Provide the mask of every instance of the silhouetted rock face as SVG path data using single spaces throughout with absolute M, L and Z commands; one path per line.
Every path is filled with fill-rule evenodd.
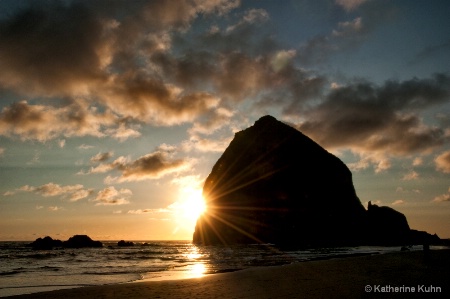
M 85 235 L 76 235 L 63 242 L 63 246 L 67 248 L 76 248 L 95 247 L 101 247 L 104 245 L 99 241 L 93 241 L 89 236 Z
M 36 239 L 35 241 L 28 245 L 29 246 L 33 248 L 35 250 L 50 250 L 54 248 L 61 247 L 63 246 L 63 242 L 60 240 L 55 240 L 48 236 L 45 237 Z
M 99 241 L 94 241 L 86 235 L 75 235 L 66 241 L 56 240 L 48 236 L 41 238 L 35 239 L 37 240 L 27 245 L 36 250 L 50 250 L 56 248 L 74 248 L 97 247 L 101 247 L 104 245 Z
M 401 213 L 389 207 L 384 206 L 380 207 L 376 205 L 373 205 L 369 202 L 367 213 L 368 221 L 368 239 L 369 243 L 380 245 L 388 245 L 409 244 L 412 236 L 406 217 Z
M 203 191 L 208 205 L 208 212 L 198 219 L 193 239 L 196 244 L 211 244 L 254 243 L 259 242 L 292 245 L 335 245 L 352 244 L 361 240 L 366 224 L 366 212 L 354 190 L 351 173 L 343 162 L 297 130 L 269 116 L 264 116 L 252 126 L 236 134 L 233 140 L 214 166 L 205 183 Z
M 130 241 L 126 241 L 122 240 L 120 241 L 119 241 L 117 245 L 120 247 L 131 247 L 135 245 L 133 242 Z
M 449 240 L 441 239 L 437 236 L 437 234 L 432 235 L 424 231 L 420 231 L 411 229 L 413 230 L 410 230 L 409 244 L 415 244 L 413 245 L 422 244 L 430 244 L 437 245 L 450 246 L 450 244 Z

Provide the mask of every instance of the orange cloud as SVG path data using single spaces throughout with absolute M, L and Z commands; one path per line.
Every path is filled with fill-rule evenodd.
M 450 151 L 445 151 L 447 152 L 444 152 L 435 158 L 436 169 L 445 173 L 450 173 Z
M 442 194 L 440 195 L 435 197 L 433 200 L 433 202 L 450 202 L 450 187 L 447 192 L 448 193 Z
M 118 177 L 109 176 L 105 179 L 105 183 L 110 184 L 116 182 L 122 183 L 123 182 L 157 179 L 169 174 L 184 171 L 188 169 L 192 165 L 192 161 L 185 159 L 173 159 L 169 153 L 171 151 L 171 147 L 164 146 L 154 152 L 140 157 L 133 161 L 130 158 L 122 156 L 108 164 L 101 164 L 97 167 L 91 169 L 89 173 L 93 173 L 106 172 L 112 170 L 118 170 L 122 174 Z
M 186 151 L 195 150 L 202 152 L 223 152 L 227 147 L 232 140 L 232 136 L 219 139 L 209 139 L 203 138 L 196 136 L 192 136 L 189 141 L 185 141 L 182 145 L 182 149 Z
M 32 192 L 40 195 L 45 197 L 49 197 L 62 196 L 63 198 L 67 198 L 72 202 L 80 200 L 88 197 L 93 194 L 93 189 L 85 189 L 83 185 L 79 184 L 73 185 L 67 185 L 63 186 L 51 182 L 37 187 L 26 185 L 21 187 L 15 191 L 9 191 L 7 195 L 14 195 L 17 191 L 28 192 Z
M 348 11 L 351 11 L 355 9 L 361 5 L 368 0 L 335 0 L 336 4 L 340 5 Z
M 129 199 L 128 199 L 132 194 L 131 190 L 127 189 L 123 189 L 117 190 L 112 186 L 110 186 L 98 192 L 97 196 L 95 197 L 94 202 L 97 202 L 96 205 L 120 205 L 127 204 L 129 203 Z
M 151 214 L 162 213 L 166 213 L 170 212 L 166 209 L 140 209 L 136 210 L 130 210 L 126 213 L 129 214 L 134 214 L 138 215 L 143 214 Z
M 163 125 L 172 125 L 192 121 L 200 115 L 214 108 L 219 104 L 220 100 L 211 94 L 204 92 L 199 92 L 183 94 L 181 89 L 163 82 L 154 78 L 137 74 L 132 76 L 128 74 L 125 76 L 118 76 L 112 81 L 110 85 L 104 87 L 101 97 L 102 103 L 111 109 L 116 113 L 126 117 L 130 117 L 142 122 Z
M 415 180 L 419 178 L 419 174 L 415 171 L 412 171 L 408 173 L 403 176 L 402 180 L 407 180 L 405 181 L 411 180 Z
M 64 210 L 64 208 L 56 206 L 52 206 L 48 207 L 48 210 L 54 212 L 61 210 Z
M 0 134 L 8 137 L 17 136 L 24 140 L 32 139 L 44 141 L 61 136 L 110 136 L 121 141 L 140 135 L 138 122 L 162 125 L 170 125 L 193 121 L 201 114 L 217 107 L 220 99 L 207 92 L 192 92 L 166 82 L 162 78 L 157 66 L 149 62 L 154 54 L 170 50 L 172 41 L 167 27 L 173 32 L 186 30 L 199 14 L 224 14 L 240 5 L 240 1 L 228 0 L 183 1 L 156 1 L 127 4 L 127 9 L 121 9 L 120 18 L 115 12 L 122 4 L 106 4 L 100 1 L 64 4 L 56 1 L 43 6 L 30 5 L 0 21 L 0 58 L 3 62 L 0 77 L 0 86 L 27 97 L 64 98 L 62 106 L 60 102 L 53 106 L 31 105 L 25 102 L 17 103 L 3 109 L 0 118 Z M 67 98 L 84 98 L 86 102 L 82 110 L 74 105 L 63 105 Z M 136 61 L 148 61 L 146 65 L 135 65 Z M 99 109 L 107 108 L 104 113 L 98 113 Z M 132 122 L 121 122 L 125 118 Z
M 107 136 L 104 127 L 110 127 L 109 131 L 121 130 L 119 117 L 108 110 L 100 113 L 96 109 L 83 100 L 75 100 L 62 107 L 56 107 L 44 105 L 32 105 L 25 101 L 18 102 L 4 108 L 0 113 L 0 134 L 9 137 L 17 136 L 23 140 L 37 140 L 42 142 L 62 136 L 68 137 L 81 136 L 88 136 L 103 137 Z M 135 137 L 135 134 L 131 134 L 127 137 Z M 121 139 L 126 137 L 123 133 Z
M 113 152 L 108 152 L 104 153 L 99 153 L 92 157 L 91 156 L 90 162 L 95 163 L 104 162 L 111 158 L 114 154 Z

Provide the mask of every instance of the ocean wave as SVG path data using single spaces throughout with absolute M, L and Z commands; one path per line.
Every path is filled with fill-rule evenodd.
M 131 251 L 127 252 L 124 252 L 121 254 L 126 255 L 148 255 L 167 254 L 167 252 L 165 251 Z
M 38 259 L 50 259 L 56 257 L 60 255 L 59 253 L 53 253 L 47 252 L 45 253 L 35 253 L 22 256 L 21 257 L 21 258 Z
M 23 271 L 11 270 L 13 271 L 0 271 L 0 276 L 5 276 L 19 274 L 25 272 Z
M 36 252 L 20 244 L 4 244 L 0 243 L 0 261 L 2 266 L 0 270 L 0 286 L 5 287 L 13 287 L 19 284 L 39 284 L 38 280 L 44 284 L 51 282 L 57 284 L 68 284 L 72 285 L 88 283 L 92 285 L 133 281 L 152 276 L 151 272 L 178 271 L 192 271 L 198 263 L 204 265 L 205 274 L 230 272 L 252 267 L 280 265 L 320 258 L 330 258 L 358 254 L 362 254 L 391 251 L 396 249 L 368 247 L 301 250 L 295 251 L 279 250 L 269 245 L 231 246 L 196 246 L 186 242 L 153 242 L 137 244 L 131 247 L 122 248 L 109 241 L 113 249 L 107 247 L 92 249 L 68 249 Z
M 135 270 L 133 269 L 121 271 L 101 271 L 101 268 L 98 272 L 96 271 L 88 271 L 80 273 L 80 274 L 85 275 L 99 275 L 103 276 L 108 275 L 120 275 L 135 274 Z
M 37 268 L 41 270 L 55 271 L 59 271 L 63 269 L 63 267 L 49 266 L 44 266 Z

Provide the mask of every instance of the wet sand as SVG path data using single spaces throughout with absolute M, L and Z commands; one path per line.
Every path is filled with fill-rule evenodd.
M 60 299 L 83 298 L 87 299 L 94 298 L 184 298 L 292 298 L 421 298 L 425 297 L 436 298 L 450 298 L 450 250 L 435 250 L 430 252 L 429 258 L 425 257 L 423 252 L 419 251 L 333 259 L 298 263 L 282 266 L 254 268 L 228 273 L 214 274 L 199 278 L 180 280 L 140 282 L 133 283 L 70 289 L 16 296 L 9 298 L 31 298 L 35 299 L 52 298 Z

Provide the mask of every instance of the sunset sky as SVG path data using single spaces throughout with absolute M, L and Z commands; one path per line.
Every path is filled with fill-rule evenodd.
M 269 114 L 295 127 L 344 161 L 351 170 L 357 194 L 367 208 L 367 201 L 392 207 L 405 214 L 411 227 L 450 239 L 450 2 L 446 0 L 421 1 L 411 0 L 386 1 L 380 0 L 268 0 L 40 1 L 0 0 L 0 240 L 31 240 L 48 235 L 64 240 L 75 234 L 86 234 L 97 240 L 191 239 L 195 223 L 194 211 L 204 180 L 237 131 L 247 128 L 263 115 Z

